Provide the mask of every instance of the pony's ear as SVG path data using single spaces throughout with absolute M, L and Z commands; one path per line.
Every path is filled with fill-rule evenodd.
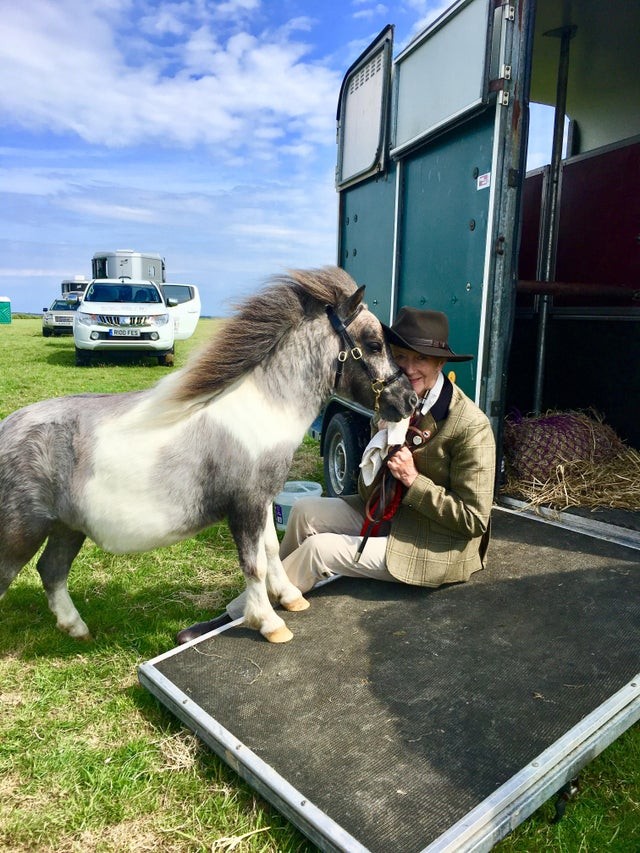
M 365 290 L 365 286 L 363 285 L 358 288 L 348 299 L 339 306 L 339 313 L 343 320 L 352 316 L 363 301 Z

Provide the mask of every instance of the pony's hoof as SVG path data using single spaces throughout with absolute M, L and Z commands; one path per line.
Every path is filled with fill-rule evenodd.
M 57 625 L 58 629 L 67 634 L 74 639 L 84 642 L 93 642 L 93 637 L 84 622 L 81 626 L 75 625 L 68 626 L 66 625 L 62 625 L 58 623 Z
M 300 596 L 300 597 L 290 602 L 282 602 L 281 605 L 284 609 L 290 612 L 297 612 L 305 610 L 309 608 L 310 604 L 304 597 Z
M 290 641 L 293 637 L 292 632 L 284 625 L 272 631 L 263 635 L 270 643 L 284 643 Z

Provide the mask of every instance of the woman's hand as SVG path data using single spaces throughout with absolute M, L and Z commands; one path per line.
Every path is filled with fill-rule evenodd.
M 413 484 L 419 473 L 415 465 L 413 456 L 408 447 L 402 446 L 399 450 L 388 459 L 387 466 L 392 475 L 404 485 L 408 488 Z

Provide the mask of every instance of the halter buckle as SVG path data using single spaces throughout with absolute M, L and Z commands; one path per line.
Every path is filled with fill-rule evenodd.
M 379 399 L 381 394 L 385 387 L 385 382 L 381 379 L 377 379 L 372 382 L 371 387 L 374 394 L 374 410 L 376 413 L 379 412 Z
M 361 350 L 360 348 L 356 346 L 351 349 L 351 356 L 356 360 L 362 359 L 363 355 Z

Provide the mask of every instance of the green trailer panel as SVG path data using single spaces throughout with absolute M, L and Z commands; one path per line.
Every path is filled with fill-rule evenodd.
M 396 164 L 391 164 L 387 172 L 369 180 L 352 187 L 341 195 L 339 243 L 340 264 L 355 280 L 360 285 L 366 285 L 366 300 L 369 307 L 382 322 L 389 323 L 394 313 L 392 289 L 393 273 L 393 256 L 396 178 Z
M 487 236 L 495 114 L 491 109 L 466 123 L 463 131 L 447 134 L 403 161 L 403 212 L 400 235 L 403 259 L 399 267 L 397 304 L 428 308 L 445 312 L 449 318 L 452 330 L 451 345 L 455 352 L 474 354 L 474 360 L 456 365 L 456 381 L 472 399 L 475 395 L 476 371 L 483 302 L 482 298 Z M 459 251 L 452 251 L 451 246 L 460 246 Z

